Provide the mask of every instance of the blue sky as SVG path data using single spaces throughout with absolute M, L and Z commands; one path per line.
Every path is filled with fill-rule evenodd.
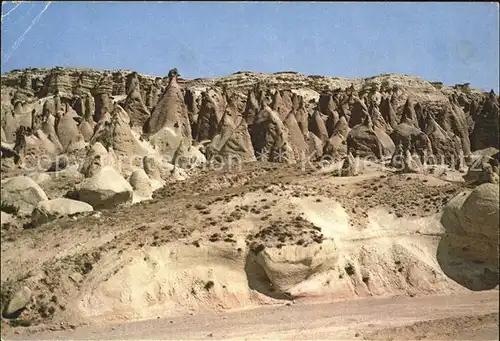
M 24 2 L 6 15 L 16 5 L 9 2 L 4 3 L 2 26 L 2 73 L 16 68 L 65 66 L 86 67 L 111 70 L 118 69 L 130 69 L 142 73 L 165 76 L 172 67 L 177 67 L 184 78 L 224 76 L 242 70 L 263 72 L 296 71 L 300 73 L 342 77 L 368 77 L 383 73 L 402 73 L 420 76 L 426 79 L 451 84 L 470 82 L 473 87 L 499 90 L 499 12 L 496 3 L 340 3 L 286 2 L 282 3 L 234 2 L 54 2 L 37 18 L 48 2 Z

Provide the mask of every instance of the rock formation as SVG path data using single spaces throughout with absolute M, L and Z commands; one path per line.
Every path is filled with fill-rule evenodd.
M 455 136 L 448 133 L 435 121 L 433 114 L 429 114 L 426 119 L 424 132 L 429 139 L 432 150 L 432 156 L 438 158 L 433 162 L 446 164 L 452 167 L 456 167 L 461 155 L 462 149 L 457 147 Z
M 80 172 L 87 178 L 89 178 L 96 174 L 101 169 L 106 166 L 116 166 L 116 160 L 112 154 L 99 142 L 95 142 L 88 150 L 84 159 L 83 163 L 80 168 Z
M 407 148 L 411 142 L 412 149 L 411 152 L 417 154 L 422 157 L 426 154 L 428 155 L 432 153 L 432 146 L 428 136 L 424 133 L 418 128 L 412 125 L 405 123 L 401 123 L 394 129 L 390 136 L 395 145 L 402 144 L 404 148 Z
M 347 139 L 347 148 L 350 150 L 355 150 L 357 155 L 361 157 L 374 157 L 377 159 L 381 159 L 388 152 L 384 150 L 384 147 L 374 130 L 374 127 L 370 117 L 367 112 L 363 119 L 363 122 L 353 127 L 349 133 Z
M 328 155 L 333 156 L 343 156 L 347 151 L 347 139 L 349 131 L 348 123 L 345 116 L 342 115 L 337 122 L 334 127 L 329 139 L 325 145 L 323 152 Z
M 500 148 L 499 143 L 500 117 L 499 104 L 498 99 L 492 90 L 485 98 L 481 108 L 478 113 L 474 118 L 474 129 L 471 135 L 472 143 L 472 149 L 475 150 L 490 147 Z
M 84 202 L 69 199 L 65 198 L 58 198 L 56 199 L 40 201 L 34 209 L 31 215 L 31 222 L 33 227 L 36 227 L 45 223 L 63 216 L 69 215 L 73 215 L 78 213 L 89 212 L 93 211 L 92 206 Z
M 151 115 L 148 109 L 145 104 L 143 99 L 141 95 L 140 83 L 138 79 L 138 74 L 135 72 L 127 76 L 127 80 L 126 89 L 127 96 L 123 104 L 123 107 L 130 117 L 131 125 L 136 126 L 143 127 L 145 123 Z
M 170 70 L 168 78 L 142 75 L 128 71 L 101 71 L 65 68 L 19 70 L 3 75 L 1 127 L 3 142 L 14 144 L 21 160 L 43 154 L 54 156 L 64 152 L 72 153 L 99 142 L 118 155 L 136 154 L 141 157 L 154 152 L 170 162 L 182 141 L 188 150 L 193 142 L 204 142 L 203 154 L 209 159 L 215 156 L 227 159 L 233 155 L 247 161 L 256 160 L 294 162 L 304 157 L 328 155 L 338 159 L 346 155 L 348 146 L 357 155 L 381 158 L 395 154 L 396 144 L 405 147 L 410 136 L 412 148 L 409 153 L 418 155 L 423 163 L 445 163 L 455 168 L 460 167 L 472 151 L 489 147 L 498 147 L 498 130 L 489 127 L 498 127 L 498 97 L 493 93 L 483 93 L 474 89 L 461 87 L 445 87 L 438 89 L 424 80 L 409 76 L 385 75 L 382 82 L 376 77 L 364 80 L 347 80 L 324 77 L 307 77 L 299 74 L 275 75 L 239 73 L 224 78 L 187 80 L 181 79 L 176 69 Z M 434 156 L 423 161 L 424 156 Z
M 119 105 L 115 103 L 111 113 L 104 115 L 95 128 L 95 132 L 89 144 L 93 144 L 99 142 L 107 149 L 112 148 L 117 154 L 126 155 L 143 156 L 147 154 L 147 152 L 139 140 L 134 134 L 130 126 L 131 120 L 125 110 Z
M 153 193 L 150 179 L 146 173 L 143 169 L 139 169 L 134 171 L 130 177 L 129 182 L 132 187 L 134 191 L 134 194 L 142 198 L 149 198 Z
M 345 177 L 352 176 L 356 176 L 359 174 L 357 165 L 356 161 L 351 152 L 349 152 L 346 157 L 345 157 L 340 170 L 340 176 Z
M 467 235 L 472 235 L 479 234 L 488 238 L 498 241 L 499 211 L 500 204 L 499 201 L 499 193 L 498 184 L 487 183 L 477 187 L 472 191 L 464 202 L 459 212 L 458 217 L 462 230 Z
M 89 204 L 96 209 L 116 207 L 121 204 L 132 202 L 133 196 L 133 188 L 121 175 L 117 170 L 110 166 L 105 166 L 89 179 L 86 179 L 77 192 L 77 199 Z
M 77 116 L 76 112 L 70 107 L 66 105 L 64 113 L 60 112 L 57 113 L 58 115 L 55 122 L 55 127 L 58 138 L 64 151 L 68 151 L 69 149 L 73 150 L 83 148 L 84 137 L 83 136 L 78 128 L 78 125 L 75 119 Z
M 145 128 L 145 132 L 149 134 L 154 134 L 166 127 L 171 129 L 184 138 L 191 138 L 191 127 L 182 91 L 177 81 L 178 73 L 176 69 L 174 69 L 169 71 L 169 83 L 162 97 L 155 107 L 150 118 L 146 123 Z
M 42 188 L 30 178 L 25 176 L 18 176 L 2 180 L 1 187 L 1 206 L 2 210 L 8 213 L 11 212 L 20 215 L 30 215 L 37 204 L 41 201 L 48 199 Z
M 498 149 L 490 147 L 484 150 L 478 151 L 479 153 L 472 156 L 473 158 L 472 162 L 469 167 L 467 173 L 463 177 L 466 183 L 473 185 L 480 185 L 484 183 L 488 183 L 499 184 L 499 162 L 497 158 L 498 156 Z

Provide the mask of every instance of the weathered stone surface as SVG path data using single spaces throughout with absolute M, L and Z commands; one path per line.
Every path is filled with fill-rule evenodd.
M 184 100 L 184 96 L 177 80 L 178 75 L 176 70 L 171 70 L 169 74 L 169 83 L 162 97 L 155 107 L 150 118 L 147 122 L 145 128 L 146 133 L 150 134 L 154 134 L 166 127 L 171 129 L 178 130 L 182 138 L 191 139 L 191 126 L 186 106 Z
M 475 188 L 469 195 L 461 207 L 458 213 L 458 218 L 461 224 L 463 231 L 466 235 L 474 235 L 478 234 L 494 240 L 498 240 L 499 224 L 499 209 L 500 205 L 499 198 L 499 189 L 498 184 L 489 184 L 483 184 Z
M 356 156 L 365 157 L 375 157 L 376 159 L 380 159 L 387 153 L 384 151 L 384 147 L 373 128 L 373 124 L 371 127 L 367 124 L 359 124 L 352 129 L 349 133 L 347 139 L 347 146 L 348 150 L 352 150 L 356 151 Z
M 10 300 L 3 313 L 3 315 L 10 316 L 24 308 L 30 304 L 33 294 L 31 290 L 26 286 L 24 286 L 16 292 Z
M 123 104 L 123 107 L 130 117 L 131 124 L 135 126 L 139 126 L 142 128 L 145 123 L 151 114 L 146 106 L 142 97 L 141 92 L 140 84 L 137 73 L 134 72 L 127 76 L 126 90 L 127 96 Z
M 134 171 L 130 177 L 129 182 L 133 189 L 135 194 L 139 195 L 140 197 L 147 198 L 152 195 L 152 188 L 150 179 L 146 173 L 143 169 L 139 169 Z
M 104 115 L 95 130 L 95 132 L 90 142 L 92 144 L 99 142 L 106 148 L 112 148 L 117 155 L 143 156 L 149 153 L 134 134 L 130 126 L 131 121 L 126 111 L 119 105 L 115 104 L 111 113 Z
M 420 154 L 426 153 L 431 154 L 432 150 L 431 142 L 425 133 L 423 133 L 420 129 L 406 123 L 402 123 L 395 127 L 394 131 L 389 135 L 393 141 L 395 145 L 402 144 L 405 149 L 408 145 L 410 140 L 415 151 Z
M 358 169 L 358 165 L 356 160 L 351 153 L 347 153 L 349 154 L 345 157 L 340 170 L 340 176 L 344 177 L 355 176 L 359 174 Z
M 0 223 L 2 226 L 5 225 L 9 224 L 15 221 L 15 217 L 11 214 L 7 213 L 3 211 L 1 211 Z
M 38 203 L 32 213 L 31 218 L 32 225 L 36 227 L 43 224 L 62 216 L 71 215 L 84 212 L 89 212 L 93 211 L 92 206 L 84 202 L 65 198 L 57 198 L 55 199 L 42 201 Z
M 116 169 L 110 166 L 105 166 L 89 179 L 86 179 L 77 192 L 77 196 L 78 200 L 88 203 L 95 209 L 115 207 L 117 205 L 131 202 L 133 197 L 133 188 L 121 175 Z
M 500 113 L 498 99 L 492 91 L 484 101 L 484 103 L 478 112 L 477 116 L 473 117 L 474 121 L 474 129 L 471 135 L 472 149 L 475 150 L 490 147 L 500 148 L 499 143 L 500 137 L 499 133 L 500 127 Z
M 72 144 L 78 143 L 85 140 L 83 136 L 78 128 L 78 125 L 74 118 L 77 116 L 75 111 L 68 107 L 66 112 L 58 119 L 56 119 L 56 132 L 59 140 L 63 149 L 63 150 L 67 150 Z
M 116 160 L 100 142 L 94 142 L 88 150 L 83 163 L 80 168 L 80 172 L 87 178 L 91 177 L 97 173 L 100 169 L 106 166 L 116 166 Z
M 498 96 L 467 87 L 438 87 L 420 78 L 393 74 L 361 79 L 348 79 L 325 77 L 311 77 L 294 73 L 265 74 L 245 72 L 214 79 L 183 80 L 174 69 L 168 78 L 143 75 L 124 70 L 104 71 L 58 67 L 51 69 L 29 69 L 2 74 L 2 99 L 1 128 L 3 142 L 16 143 L 18 128 L 25 127 L 24 145 L 19 149 L 21 158 L 42 153 L 54 154 L 77 150 L 97 136 L 102 136 L 103 126 L 114 113 L 117 102 L 128 115 L 129 119 L 107 127 L 104 131 L 118 132 L 117 142 L 111 147 L 118 154 L 130 153 L 130 144 L 141 149 L 130 133 L 130 124 L 139 135 L 144 122 L 145 141 L 152 142 L 158 151 L 172 157 L 182 141 L 188 146 L 194 141 L 218 140 L 209 149 L 213 153 L 245 155 L 246 160 L 261 156 L 262 143 L 275 151 L 286 149 L 290 157 L 270 157 L 270 150 L 265 149 L 264 159 L 296 160 L 312 149 L 317 150 L 318 145 L 309 133 L 321 139 L 324 153 L 345 156 L 347 132 L 340 134 L 336 128 L 343 117 L 349 123 L 345 129 L 353 128 L 370 118 L 376 136 L 383 147 L 383 155 L 391 154 L 395 144 L 404 143 L 410 136 L 413 146 L 412 154 L 444 154 L 451 157 L 461 153 L 466 157 L 472 151 L 489 147 L 498 147 Z M 257 117 L 267 110 L 266 106 L 276 113 L 276 119 L 270 124 L 260 125 L 264 122 Z M 228 119 L 223 117 L 228 114 L 238 132 L 229 139 Z M 353 147 L 353 152 L 363 154 L 366 146 L 360 143 L 360 151 Z M 252 149 L 238 147 L 247 145 L 248 135 L 252 141 Z M 257 142 L 258 136 L 269 138 L 268 142 Z M 429 114 L 434 116 L 434 122 L 427 124 Z M 245 119 L 246 127 L 239 121 Z
M 19 215 L 27 215 L 31 214 L 35 206 L 41 201 L 48 199 L 42 188 L 32 179 L 26 176 L 19 176 L 2 180 L 1 185 L 1 204 L 2 210 L 9 212 L 13 212 Z

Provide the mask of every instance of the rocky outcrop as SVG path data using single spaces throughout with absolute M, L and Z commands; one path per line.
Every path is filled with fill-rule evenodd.
M 153 111 L 151 116 L 145 125 L 145 132 L 149 135 L 149 139 L 151 143 L 160 154 L 171 159 L 182 141 L 188 146 L 192 143 L 191 123 L 189 122 L 189 118 L 182 91 L 177 81 L 177 70 L 171 70 L 169 73 L 169 84 L 165 92 Z
M 115 168 L 109 166 L 105 166 L 89 179 L 86 179 L 77 191 L 77 199 L 91 205 L 94 209 L 111 208 L 118 205 L 132 202 L 133 194 L 133 188 L 121 175 Z
M 207 162 L 205 146 L 204 144 L 199 144 L 190 146 L 185 149 L 181 143 L 181 145 L 174 156 L 173 163 L 177 165 L 183 169 L 190 169 L 204 164 Z M 210 141 L 204 141 L 207 143 Z
M 304 97 L 300 96 L 294 93 L 292 97 L 293 107 L 293 112 L 298 125 L 303 135 L 307 138 L 309 132 L 308 121 L 308 110 L 305 101 Z M 327 121 L 328 123 L 328 118 Z
M 75 118 L 78 117 L 75 111 L 70 107 L 66 104 L 66 111 L 60 117 L 56 118 L 55 126 L 58 139 L 64 151 L 68 151 L 68 149 L 74 150 L 83 148 L 85 140 L 79 129 Z
M 153 147 L 155 151 L 169 162 L 173 162 L 174 154 L 179 148 L 182 142 L 185 145 L 191 143 L 190 139 L 184 137 L 179 131 L 179 129 L 173 129 L 169 127 L 164 127 L 159 131 L 149 137 L 149 142 Z
M 129 182 L 133 189 L 134 190 L 134 194 L 142 198 L 150 198 L 153 192 L 150 179 L 146 173 L 143 169 L 139 169 L 134 171 L 130 177 Z
M 291 96 L 292 94 L 290 91 L 276 90 L 272 99 L 272 104 L 271 102 L 270 108 L 277 113 L 279 118 L 283 121 L 290 113 L 292 111 L 293 105 Z
M 323 116 L 319 111 L 315 111 L 311 117 L 310 118 L 308 126 L 309 126 L 310 131 L 316 135 L 323 143 L 325 143 L 329 140 L 329 136 L 330 136 L 326 126 L 326 120 Z M 333 133 L 334 127 L 332 130 L 332 135 Z
M 169 83 L 162 97 L 155 107 L 150 118 L 146 123 L 145 128 L 145 132 L 148 134 L 154 134 L 166 127 L 174 131 L 183 138 L 191 138 L 191 127 L 186 106 L 184 100 L 184 95 L 177 81 L 178 74 L 176 69 L 174 69 L 169 72 Z
M 402 143 L 399 143 L 396 147 L 394 152 L 391 158 L 390 164 L 389 165 L 394 168 L 398 170 L 402 170 L 404 167 L 404 160 L 405 156 L 404 149 Z
M 246 104 L 244 111 L 244 118 L 249 125 L 253 123 L 255 119 L 256 115 L 257 116 L 261 109 L 261 104 L 259 100 L 259 97 L 258 88 L 256 88 L 249 91 L 248 90 Z
M 66 155 L 58 155 L 60 156 L 56 156 L 56 157 L 52 163 L 50 165 L 46 171 L 49 172 L 57 172 L 63 170 L 68 167 L 68 156 Z
M 135 72 L 127 76 L 127 80 L 126 89 L 127 96 L 123 104 L 123 107 L 130 117 L 131 125 L 136 126 L 143 127 L 145 123 L 151 115 L 148 109 L 145 104 L 141 94 L 140 83 L 138 78 L 138 74 Z
M 471 192 L 463 203 L 458 213 L 458 220 L 463 234 L 470 236 L 479 235 L 492 240 L 496 240 L 498 246 L 499 214 L 499 209 L 500 205 L 499 198 L 499 191 L 498 184 L 484 184 L 477 187 Z
M 56 132 L 55 125 L 56 127 L 56 121 L 55 116 L 51 115 L 50 115 L 46 117 L 45 121 L 42 122 L 42 131 L 48 139 L 53 145 L 55 149 L 58 153 L 63 151 L 63 147 Z
M 472 149 L 475 150 L 490 147 L 500 148 L 499 144 L 500 136 L 500 116 L 499 103 L 497 98 L 492 91 L 485 99 L 482 107 L 479 112 L 474 118 L 474 129 L 471 135 Z
M 340 170 L 340 176 L 345 177 L 356 176 L 359 174 L 358 170 L 358 166 L 356 161 L 352 154 L 352 153 L 349 152 L 346 157 L 345 157 Z
M 410 98 L 408 98 L 403 108 L 402 116 L 400 122 L 401 125 L 403 123 L 412 126 L 418 129 L 420 129 L 419 124 L 419 119 L 416 114 L 414 101 Z
M 402 173 L 421 173 L 423 172 L 423 168 L 422 164 L 418 155 L 412 155 L 410 151 L 411 147 L 404 149 L 403 158 L 403 166 Z
M 86 178 L 90 178 L 99 172 L 103 167 L 108 166 L 116 166 L 116 160 L 113 154 L 109 153 L 107 149 L 99 142 L 96 142 L 91 145 L 86 154 L 84 161 L 79 170 Z
M 1 149 L 0 149 L 2 158 L 3 157 L 15 157 L 19 158 L 19 154 L 17 152 L 14 148 L 14 144 L 10 144 L 4 141 L 1 141 L 0 143 Z
M 381 99 L 380 106 L 380 111 L 384 119 L 391 128 L 392 129 L 394 129 L 398 124 L 396 115 L 391 103 L 390 98 L 391 97 L 386 96 Z
M 211 88 L 201 94 L 201 106 L 197 116 L 197 120 L 195 124 L 196 128 L 196 133 L 195 137 L 197 141 L 212 140 L 216 134 L 220 133 L 219 129 L 222 119 L 226 113 L 226 109 L 228 106 L 228 101 L 227 94 L 223 93 L 220 89 Z M 238 113 L 233 111 L 230 106 L 228 111 L 229 115 L 235 117 Z
M 462 151 L 464 155 L 469 155 L 471 151 L 470 146 L 469 134 L 467 121 L 463 112 L 458 106 L 454 106 L 451 102 L 444 107 L 442 112 L 437 117 L 436 122 L 449 134 L 453 134 L 459 137 L 460 142 L 461 146 L 460 150 Z
M 24 286 L 14 293 L 14 295 L 10 299 L 9 303 L 5 307 L 2 313 L 2 315 L 8 318 L 15 314 L 19 312 L 31 303 L 33 296 L 32 290 L 27 287 L 28 286 Z
M 433 114 L 429 114 L 426 119 L 424 132 L 428 136 L 432 149 L 432 155 L 437 159 L 432 163 L 439 164 L 446 164 L 453 167 L 457 166 L 460 159 L 462 150 L 458 148 L 455 134 L 446 132 L 435 120 Z
M 479 185 L 487 183 L 499 184 L 499 162 L 497 158 L 498 156 L 498 149 L 490 147 L 486 149 L 478 151 L 471 156 L 472 161 L 469 167 L 467 173 L 463 177 L 466 183 L 470 185 Z
M 12 109 L 8 108 L 4 108 L 2 105 L 1 127 L 2 131 L 2 141 L 8 143 L 15 143 L 16 130 L 18 129 L 19 125 L 13 113 Z
M 209 159 L 217 155 L 223 159 L 227 159 L 233 156 L 237 157 L 239 161 L 255 161 L 255 156 L 251 138 L 248 129 L 246 121 L 241 117 L 233 117 L 227 113 L 221 120 L 218 129 L 220 132 L 214 136 L 207 148 L 207 155 Z
M 384 146 L 377 136 L 370 118 L 367 113 L 362 124 L 359 124 L 349 131 L 347 139 L 347 148 L 356 152 L 356 156 L 380 159 L 390 151 L 384 150 Z
M 81 94 L 74 97 L 72 106 L 79 116 L 88 121 L 93 117 L 95 110 L 95 102 L 93 96 L 89 92 L 85 92 Z
M 41 201 L 48 199 L 44 191 L 35 181 L 28 177 L 24 176 L 15 177 L 2 180 L 1 185 L 1 205 L 2 211 L 9 213 L 14 213 L 22 216 L 31 214 L 36 205 Z
M 11 223 L 15 222 L 15 217 L 11 214 L 7 213 L 3 211 L 0 211 L 0 224 L 1 226 L 13 224 Z
M 349 127 L 354 127 L 361 124 L 366 120 L 369 115 L 368 109 L 365 104 L 360 98 L 356 97 L 355 96 L 352 100 L 353 102 L 352 106 L 350 110 L 351 113 L 349 121 Z
M 407 148 L 411 142 L 412 148 L 411 153 L 416 153 L 421 156 L 426 154 L 428 155 L 432 153 L 432 146 L 430 141 L 426 134 L 422 132 L 419 128 L 405 123 L 400 123 L 394 130 L 390 135 L 390 139 L 391 138 L 395 145 L 402 144 L 403 148 Z
M 339 119 L 339 113 L 337 109 L 338 106 L 335 100 L 331 94 L 321 94 L 318 101 L 318 109 L 321 113 L 327 117 L 325 124 L 325 128 L 326 128 L 329 136 L 333 134 L 333 130 Z M 316 136 L 320 137 L 319 135 Z
M 324 155 L 323 151 L 325 146 L 321 139 L 311 132 L 309 132 L 307 137 L 305 141 L 306 141 L 308 148 L 308 154 L 304 160 L 309 160 L 313 161 L 318 159 L 322 157 Z
M 112 148 L 117 155 L 143 156 L 149 153 L 134 134 L 130 126 L 131 121 L 127 113 L 121 106 L 115 103 L 112 112 L 103 116 L 101 120 L 96 127 L 95 132 L 90 142 L 92 144 L 99 142 L 107 149 Z
M 336 124 L 330 137 L 323 150 L 324 154 L 331 156 L 343 156 L 347 151 L 347 140 L 349 129 L 347 120 L 345 116 L 341 116 Z
M 162 159 L 158 157 L 152 156 L 145 156 L 143 159 L 143 167 L 146 173 L 151 179 L 160 180 L 168 178 L 171 172 L 174 168 L 173 164 L 169 163 Z
M 288 130 L 283 123 L 276 112 L 275 113 L 267 104 L 255 117 L 249 128 L 252 144 L 258 160 L 264 160 L 272 162 L 295 162 L 295 155 L 290 146 L 289 139 Z
M 289 143 L 292 150 L 294 154 L 294 158 L 297 160 L 301 160 L 305 158 L 309 153 L 308 146 L 300 128 L 293 112 L 292 112 L 284 119 L 284 125 L 288 131 Z
M 262 268 L 277 292 L 283 293 L 287 292 L 310 276 L 312 273 L 316 274 L 331 269 L 333 265 L 337 261 L 338 257 L 337 249 L 333 241 L 329 240 L 319 245 L 304 247 L 296 245 L 291 245 L 280 248 L 266 248 L 255 256 L 255 260 Z
M 93 121 L 91 122 L 84 120 L 78 126 L 78 128 L 85 142 L 89 142 L 94 134 L 94 130 L 95 124 Z
M 99 79 L 92 91 L 95 101 L 95 106 L 94 121 L 99 122 L 104 115 L 111 112 L 113 108 L 112 92 L 113 90 L 113 76 L 109 73 L 104 73 Z
M 92 206 L 84 202 L 69 199 L 65 198 L 56 198 L 56 199 L 40 201 L 34 209 L 31 215 L 31 222 L 33 227 L 39 226 L 43 224 L 63 216 L 73 215 L 78 213 L 89 212 L 93 211 Z
M 111 131 L 119 133 L 118 141 L 108 147 L 123 155 L 141 147 L 135 131 L 144 127 L 145 137 L 169 162 L 183 140 L 187 147 L 194 141 L 216 141 L 207 150 L 213 154 L 228 155 L 235 153 L 249 159 L 261 157 L 263 145 L 281 151 L 278 158 L 269 157 L 271 152 L 266 149 L 264 159 L 293 161 L 322 147 L 325 154 L 343 157 L 346 152 L 347 136 L 336 128 L 343 117 L 353 129 L 368 119 L 372 122 L 375 137 L 382 145 L 382 156 L 393 154 L 395 146 L 411 137 L 413 148 L 410 152 L 418 155 L 442 153 L 452 156 L 452 149 L 465 156 L 478 149 L 498 145 L 498 130 L 489 127 L 498 127 L 498 98 L 494 93 L 486 94 L 471 88 L 442 86 L 441 90 L 420 78 L 393 74 L 353 80 L 282 73 L 272 75 L 244 72 L 217 79 L 182 80 L 174 68 L 168 77 L 154 77 L 121 70 L 115 72 L 66 68 L 28 69 L 2 75 L 2 111 L 1 120 L 2 140 L 8 143 L 15 143 L 17 130 L 26 126 L 20 157 L 42 153 L 56 154 L 78 149 L 99 139 L 106 145 L 103 136 L 112 137 Z M 110 118 L 115 116 L 117 102 L 129 118 L 117 124 L 109 124 Z M 262 127 L 261 114 L 268 107 L 278 117 Z M 366 154 L 366 146 L 361 142 L 359 154 Z M 254 151 L 246 148 L 249 135 Z M 429 114 L 434 116 L 432 124 L 427 123 Z M 285 148 L 290 157 L 283 158 Z M 240 122 L 243 116 L 246 126 Z M 424 141 L 428 133 L 430 141 Z
M 62 152 L 63 150 L 57 137 L 51 136 L 53 138 L 49 138 L 43 131 L 39 130 L 34 132 L 25 130 L 22 126 L 17 133 L 17 138 L 14 147 L 14 149 L 18 154 L 21 160 L 25 160 L 25 156 L 34 156 L 35 162 L 39 162 L 44 156 L 52 157 Z M 77 143 L 76 143 L 71 146 L 77 148 L 83 147 Z

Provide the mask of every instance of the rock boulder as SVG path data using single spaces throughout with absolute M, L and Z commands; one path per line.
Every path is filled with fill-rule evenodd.
M 131 203 L 133 196 L 133 188 L 122 176 L 116 169 L 110 166 L 106 166 L 101 169 L 92 177 L 84 181 L 77 193 L 77 199 L 92 205 L 95 209 L 116 207 L 118 204 Z
M 16 176 L 18 177 L 9 178 L 1 182 L 1 207 L 3 211 L 16 213 L 19 215 L 27 215 L 31 214 L 35 206 L 41 201 L 48 199 L 42 188 L 32 179 L 26 176 Z
M 39 202 L 35 208 L 32 213 L 31 220 L 33 226 L 38 226 L 62 216 L 71 215 L 78 213 L 94 211 L 93 210 L 92 206 L 84 202 L 63 198 L 56 198 L 58 199 L 47 200 Z

